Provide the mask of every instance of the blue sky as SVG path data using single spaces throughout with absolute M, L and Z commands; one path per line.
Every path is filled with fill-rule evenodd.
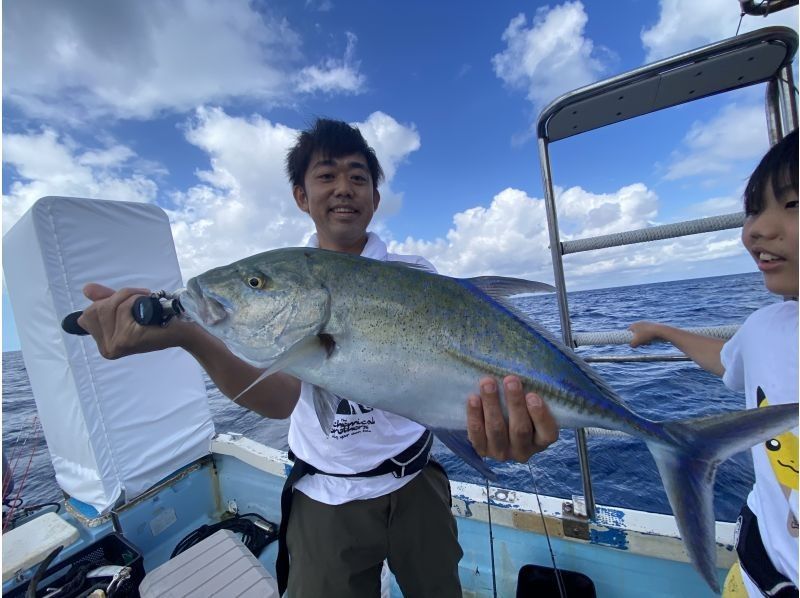
M 3 233 L 41 196 L 56 195 L 153 202 L 168 210 L 184 277 L 272 247 L 304 244 L 312 229 L 309 219 L 295 208 L 283 170 L 283 158 L 297 131 L 320 115 L 356 123 L 376 150 L 387 174 L 374 227 L 396 252 L 421 253 L 448 275 L 504 274 L 552 281 L 547 234 L 533 125 L 542 107 L 566 91 L 661 58 L 734 35 L 740 18 L 737 0 L 619 0 L 615 2 L 388 2 L 207 0 L 111 2 L 29 0 L 3 3 Z M 606 128 L 555 144 L 552 153 L 564 237 L 573 238 L 737 211 L 744 180 L 767 146 L 762 86 Z M 738 242 L 737 230 L 642 246 L 567 257 L 568 288 L 575 289 L 755 271 Z M 797 7 L 766 18 L 745 17 L 742 32 L 773 24 L 797 25 Z M 3 292 L 3 351 L 19 347 L 5 288 Z

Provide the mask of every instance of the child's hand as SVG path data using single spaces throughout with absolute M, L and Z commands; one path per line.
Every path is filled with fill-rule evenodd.
M 635 347 L 653 342 L 662 338 L 660 332 L 662 328 L 662 325 L 652 322 L 646 321 L 640 321 L 630 325 L 628 329 L 633 333 L 633 337 L 630 342 L 630 347 Z

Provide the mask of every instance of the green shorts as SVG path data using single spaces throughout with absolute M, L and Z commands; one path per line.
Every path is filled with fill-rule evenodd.
M 462 597 L 457 565 L 464 553 L 458 543 L 456 522 L 450 510 L 451 500 L 448 480 L 440 465 L 429 463 L 413 480 L 398 490 L 382 497 L 333 505 L 318 502 L 299 492 L 294 492 L 287 534 L 287 544 L 291 562 L 287 594 L 292 598 L 367 598 L 379 596 L 382 562 L 386 559 L 405 597 Z

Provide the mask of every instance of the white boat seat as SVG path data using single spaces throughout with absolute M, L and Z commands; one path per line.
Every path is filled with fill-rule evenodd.
M 233 531 L 222 529 L 147 574 L 139 587 L 141 598 L 208 598 L 215 596 L 222 598 L 279 598 L 277 582 Z
M 79 539 L 79 530 L 53 512 L 48 512 L 26 523 L 3 534 L 2 540 L 2 577 L 3 583 L 11 578 L 19 571 L 25 570 L 41 562 L 58 546 L 68 546 Z

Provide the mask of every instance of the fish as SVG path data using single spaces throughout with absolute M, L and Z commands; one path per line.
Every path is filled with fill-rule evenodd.
M 653 421 L 635 413 L 589 365 L 508 299 L 516 294 L 555 291 L 550 285 L 506 277 L 455 278 L 432 273 L 412 264 L 380 261 L 349 254 L 309 248 L 286 248 L 264 252 L 212 270 L 191 279 L 179 298 L 189 317 L 226 344 L 236 356 L 264 370 L 257 381 L 280 370 L 315 386 L 312 400 L 323 431 L 330 430 L 340 397 L 406 417 L 430 429 L 447 447 L 489 479 L 497 477 L 469 443 L 466 426 L 466 399 L 482 376 L 518 375 L 526 392 L 538 392 L 561 428 L 603 428 L 643 439 L 654 458 L 689 557 L 705 582 L 718 593 L 712 484 L 718 466 L 724 459 L 798 425 L 798 404 L 780 405 L 686 419 Z

